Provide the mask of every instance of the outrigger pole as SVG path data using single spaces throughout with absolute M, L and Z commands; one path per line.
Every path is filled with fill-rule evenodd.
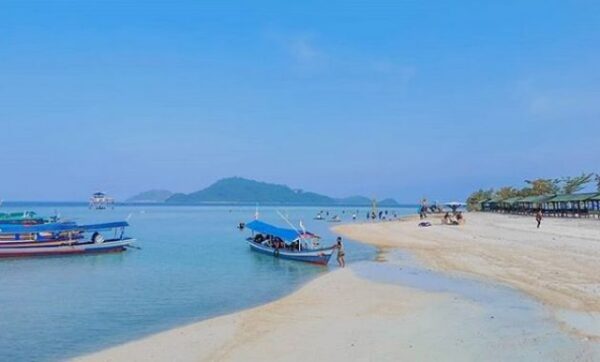
M 298 229 L 290 222 L 288 218 L 283 215 L 278 209 L 277 211 L 278 215 L 291 227 L 292 227 L 297 234 L 298 234 L 299 238 L 301 238 L 301 234 L 302 235 Z M 298 249 L 299 251 L 301 247 L 301 243 L 299 242 L 298 242 Z

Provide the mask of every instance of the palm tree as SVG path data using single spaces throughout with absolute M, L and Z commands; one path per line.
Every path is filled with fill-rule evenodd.
M 572 194 L 582 190 L 585 186 L 587 184 L 592 181 L 593 173 L 585 174 L 587 173 L 583 173 L 579 176 L 573 177 L 566 177 L 562 178 L 563 186 L 561 191 L 565 194 Z
M 533 180 L 525 180 L 526 183 L 530 185 L 530 187 L 524 188 L 522 194 L 526 194 L 525 196 L 535 196 L 557 194 L 559 191 L 559 186 L 560 180 L 556 179 L 544 179 L 541 178 Z
M 467 199 L 467 206 L 468 210 L 480 210 L 481 204 L 481 202 L 491 198 L 494 194 L 494 190 L 493 189 L 485 190 L 481 189 L 471 194 Z

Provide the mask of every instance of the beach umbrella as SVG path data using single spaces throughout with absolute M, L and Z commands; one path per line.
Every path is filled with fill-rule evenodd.
M 465 206 L 466 204 L 461 202 L 453 201 L 454 202 L 449 202 L 445 204 L 446 206 L 453 207 L 453 206 L 456 207 Z
M 454 202 L 449 202 L 445 204 L 445 205 L 449 207 L 454 211 L 455 211 L 460 207 L 466 206 L 466 204 L 461 202 L 453 201 Z

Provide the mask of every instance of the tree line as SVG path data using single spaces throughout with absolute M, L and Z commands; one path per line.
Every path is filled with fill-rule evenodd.
M 561 194 L 573 194 L 583 190 L 590 182 L 595 182 L 597 191 L 600 192 L 600 174 L 596 173 L 582 173 L 581 175 L 572 177 L 571 176 L 551 179 L 541 178 L 530 180 L 525 180 L 525 186 L 521 189 L 510 186 L 505 186 L 498 189 L 479 190 L 471 194 L 467 200 L 467 206 L 469 210 L 479 210 L 482 201 L 494 198 L 505 199 L 513 197 L 522 197 Z

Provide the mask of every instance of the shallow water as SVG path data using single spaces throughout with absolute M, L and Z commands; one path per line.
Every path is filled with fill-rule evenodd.
M 488 283 L 463 276 L 456 276 L 433 271 L 419 264 L 409 254 L 396 250 L 388 254 L 389 263 L 361 262 L 353 265 L 353 270 L 361 277 L 380 282 L 400 285 L 427 292 L 451 294 L 454 299 L 465 300 L 475 305 L 478 312 L 466 313 L 464 329 L 447 338 L 458 338 L 463 332 L 468 331 L 467 338 L 471 338 L 474 333 L 482 339 L 490 342 L 482 343 L 482 359 L 498 361 L 518 360 L 537 361 L 549 361 L 600 360 L 600 344 L 564 332 L 550 310 L 521 292 L 501 285 Z M 473 320 L 476 315 L 481 316 Z M 584 320 L 589 323 L 589 319 Z
M 130 217 L 129 235 L 139 239 L 138 245 L 141 249 L 115 254 L 15 259 L 0 259 L 0 361 L 59 360 L 100 349 L 173 327 L 265 303 L 289 293 L 316 276 L 336 268 L 332 259 L 329 268 L 276 259 L 251 252 L 243 241 L 249 232 L 241 232 L 234 227 L 240 222 L 254 218 L 254 207 L 206 207 L 122 206 L 112 210 L 92 211 L 83 206 L 62 205 L 29 207 L 40 214 L 51 215 L 57 210 L 62 216 L 82 223 L 124 219 Z M 318 208 L 279 208 L 297 225 L 301 218 L 307 228 L 323 236 L 325 244 L 333 243 L 334 236 L 328 231 L 329 223 L 311 220 Z M 348 262 L 373 259 L 374 248 L 349 241 L 346 248 Z M 274 208 L 260 208 L 261 219 L 285 226 Z M 349 211 L 332 210 L 347 221 L 350 217 Z M 23 208 L 3 207 L 2 211 L 19 211 Z M 396 209 L 400 213 L 412 213 L 413 209 Z

